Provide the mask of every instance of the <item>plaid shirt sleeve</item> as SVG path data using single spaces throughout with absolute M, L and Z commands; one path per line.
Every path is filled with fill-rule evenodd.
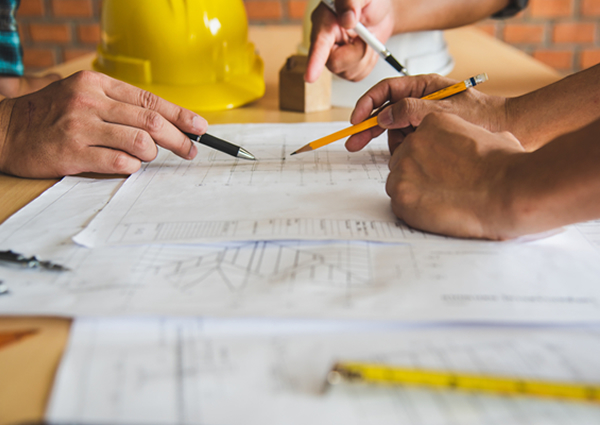
M 17 24 L 15 17 L 15 13 L 19 6 L 21 0 L 0 0 L 0 74 L 6 75 L 19 76 L 23 75 L 24 69 L 22 59 L 22 48 L 19 36 Z
M 526 8 L 528 4 L 528 0 L 510 0 L 510 1 L 507 7 L 493 15 L 492 18 L 504 18 L 511 17 L 515 15 L 522 10 Z

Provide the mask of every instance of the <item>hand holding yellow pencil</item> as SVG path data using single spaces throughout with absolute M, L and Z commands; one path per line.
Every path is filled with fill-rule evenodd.
M 315 150 L 319 148 L 341 139 L 361 132 L 373 127 L 377 126 L 377 116 L 374 116 L 360 123 L 311 142 L 292 153 L 291 155 Z M 488 80 L 487 74 L 483 73 L 443 89 L 437 91 L 421 98 L 424 100 L 441 100 L 466 90 L 469 88 L 482 83 Z

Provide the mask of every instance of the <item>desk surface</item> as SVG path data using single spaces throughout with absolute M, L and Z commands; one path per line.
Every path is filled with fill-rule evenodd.
M 67 340 L 70 323 L 68 319 L 46 318 L 0 318 L 0 331 L 37 329 L 38 333 L 21 341 L 0 348 L 0 425 L 41 419 L 51 389 L 53 377 Z M 560 74 L 523 53 L 475 29 L 468 27 L 446 32 L 446 39 L 456 64 L 449 76 L 458 80 L 486 71 L 491 81 L 479 87 L 481 91 L 490 94 L 506 96 L 517 96 L 544 86 L 560 79 Z M 286 58 L 294 52 L 301 39 L 301 28 L 297 26 L 250 27 L 250 38 L 255 44 L 265 63 L 266 92 L 264 97 L 251 105 L 230 111 L 206 113 L 204 117 L 212 124 L 228 123 L 277 122 L 306 122 L 347 120 L 351 111 L 345 108 L 333 108 L 327 111 L 306 114 L 280 111 L 278 107 L 278 73 Z M 0 175 L 0 223 L 5 220 L 56 182 L 56 180 L 29 180 Z M 51 69 L 65 76 L 82 69 L 89 69 L 93 55 L 89 55 Z

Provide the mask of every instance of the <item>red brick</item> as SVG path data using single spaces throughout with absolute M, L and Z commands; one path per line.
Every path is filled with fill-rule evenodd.
M 572 15 L 573 11 L 574 0 L 531 0 L 529 3 L 529 12 L 532 17 L 566 17 Z
M 307 5 L 307 1 L 299 0 L 288 0 L 288 10 L 290 19 L 299 20 L 303 19 L 306 9 Z
M 22 43 L 24 43 L 28 41 L 28 28 L 27 24 L 24 24 L 22 23 L 18 25 L 18 30 L 20 39 Z
M 56 64 L 54 52 L 52 49 L 30 48 L 24 48 L 23 61 L 24 66 L 28 67 L 45 68 L 50 67 Z
M 52 0 L 51 6 L 54 16 L 61 17 L 92 17 L 93 15 L 92 0 Z
M 100 24 L 93 24 L 87 25 L 78 25 L 77 30 L 78 37 L 81 42 L 91 44 L 96 44 L 100 42 Z
M 550 66 L 558 70 L 568 70 L 572 69 L 573 65 L 573 52 L 569 50 L 539 50 L 534 52 L 533 57 Z
M 21 0 L 19 8 L 17 12 L 17 17 L 30 16 L 43 16 L 45 12 L 44 3 L 42 0 Z
M 594 23 L 558 23 L 553 26 L 552 39 L 554 43 L 593 43 L 595 38 L 596 26 Z
M 581 0 L 581 4 L 580 8 L 582 16 L 600 16 L 600 1 L 598 0 Z
M 29 31 L 31 38 L 34 42 L 58 42 L 65 43 L 71 41 L 71 33 L 69 25 L 65 24 L 51 24 L 31 23 L 29 26 Z
M 587 49 L 582 51 L 580 57 L 580 61 L 579 66 L 580 64 L 581 69 L 585 69 L 600 63 L 600 48 L 596 49 Z
M 503 31 L 503 40 L 509 43 L 539 43 L 543 41 L 545 28 L 543 24 L 506 24 Z
M 95 51 L 94 49 L 86 49 L 68 48 L 70 49 L 65 49 L 63 53 L 63 61 L 68 61 L 86 55 Z
M 262 0 L 260 1 L 249 1 L 245 2 L 246 9 L 249 20 L 261 21 L 268 20 L 279 20 L 283 17 L 283 13 L 282 6 L 281 2 L 276 0 Z

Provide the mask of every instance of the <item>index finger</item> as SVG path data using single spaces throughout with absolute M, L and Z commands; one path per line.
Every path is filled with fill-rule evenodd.
M 407 97 L 420 98 L 428 94 L 455 83 L 454 80 L 434 74 L 391 78 L 382 80 L 370 89 L 359 99 L 351 116 L 351 123 L 355 124 L 360 122 L 367 118 L 371 114 L 373 110 L 378 108 L 388 101 L 394 103 Z
M 310 83 L 315 82 L 319 77 L 326 64 L 330 54 L 336 42 L 337 35 L 341 30 L 334 14 L 325 5 L 321 4 L 313 11 L 312 19 L 311 42 L 305 80 Z
M 157 112 L 181 131 L 201 135 L 206 132 L 208 125 L 207 121 L 195 113 L 170 102 L 150 92 L 112 78 L 108 77 L 104 81 L 103 88 L 106 95 L 111 99 Z

